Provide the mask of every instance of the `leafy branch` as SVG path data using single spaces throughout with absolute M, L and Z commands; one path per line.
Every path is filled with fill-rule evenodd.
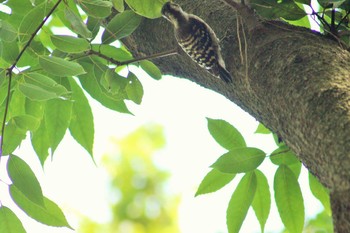
M 93 50 L 91 50 L 87 51 L 86 55 L 95 55 L 104 59 L 117 66 L 127 65 L 132 63 L 151 59 L 160 58 L 173 55 L 178 54 L 178 48 L 174 49 L 158 53 L 143 57 L 139 58 L 132 59 L 125 61 L 121 62 L 114 59 L 103 54 L 103 53 Z
M 22 56 L 33 40 L 36 35 L 46 22 L 48 19 L 59 5 L 62 1 L 63 0 L 58 0 L 51 10 L 48 13 L 43 20 L 38 26 L 35 31 L 31 34 L 31 36 L 16 58 L 12 65 L 7 69 L 7 73 L 5 74 L 9 77 L 8 78 L 7 97 L 6 98 L 5 107 L 2 125 L 1 128 L 0 149 L 0 161 L 2 156 L 3 148 L 4 136 L 6 121 L 7 116 L 9 107 L 9 103 L 11 91 L 12 75 L 13 70 Z

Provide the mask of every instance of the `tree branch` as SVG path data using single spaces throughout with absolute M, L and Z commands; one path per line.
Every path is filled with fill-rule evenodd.
M 33 33 L 28 41 L 22 49 L 19 54 L 14 61 L 14 63 L 7 69 L 8 83 L 7 94 L 4 113 L 3 120 L 1 128 L 0 149 L 0 162 L 2 155 L 3 151 L 3 147 L 5 128 L 7 115 L 8 113 L 9 103 L 11 91 L 12 73 L 18 62 L 24 53 L 31 43 L 38 32 L 43 26 L 51 15 L 62 1 L 63 0 L 58 0 L 51 10 L 50 10 L 46 16 Z

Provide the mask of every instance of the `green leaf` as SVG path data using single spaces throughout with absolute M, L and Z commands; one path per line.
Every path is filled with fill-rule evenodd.
M 10 64 L 11 64 L 16 60 L 18 55 L 19 55 L 19 49 L 16 41 L 8 42 L 4 41 L 0 41 L 0 55 L 2 59 Z
M 292 171 L 294 174 L 296 178 L 298 178 L 300 174 L 302 165 L 301 162 L 297 162 L 299 163 L 294 163 L 290 165 L 287 166 L 292 170 Z
M 75 62 L 65 60 L 61 58 L 49 56 L 39 56 L 39 62 L 42 68 L 49 73 L 58 76 L 62 77 L 67 76 L 73 76 L 83 74 L 85 73 L 85 71 L 81 65 Z
M 113 95 L 121 94 L 121 95 L 128 83 L 128 79 L 119 75 L 119 74 L 115 72 L 115 69 L 107 69 L 104 74 L 103 78 L 101 80 L 101 84 L 104 88 L 106 90 Z
M 38 119 L 32 116 L 28 115 L 20 115 L 18 116 L 14 116 L 12 119 L 14 123 L 17 127 L 26 131 L 28 131 L 26 130 L 34 131 L 38 128 L 40 123 Z
M 0 20 L 0 39 L 7 42 L 10 42 L 14 41 L 17 37 L 17 31 L 11 24 L 4 20 Z
M 28 115 L 30 115 L 38 119 L 42 119 L 44 112 L 44 103 L 42 102 L 37 101 L 33 101 L 27 98 L 25 101 L 25 113 Z
M 123 12 L 125 8 L 124 7 L 124 0 L 112 0 L 113 5 L 116 10 L 120 12 Z
M 214 119 L 207 118 L 208 122 L 208 128 L 210 133 L 217 142 L 219 144 L 226 149 L 229 150 L 246 147 L 246 144 L 244 139 L 240 132 L 233 126 L 224 120 Z
M 268 19 L 275 19 L 281 17 L 287 20 L 298 20 L 306 16 L 306 12 L 299 7 L 293 0 L 285 0 L 281 1 L 271 0 L 252 0 L 251 3 L 252 8 L 253 8 L 257 11 L 259 15 Z
M 139 104 L 142 102 L 143 93 L 143 87 L 141 83 L 136 76 L 136 75 L 131 72 L 130 71 L 127 78 L 128 82 L 125 88 L 125 90 L 129 100 L 132 100 L 134 103 Z
M 162 74 L 158 67 L 152 62 L 147 60 L 144 60 L 140 62 L 140 64 L 141 68 L 151 77 L 156 80 L 158 80 L 162 78 Z
M 90 16 L 92 16 L 96 18 L 104 18 L 110 15 L 111 13 L 112 3 L 108 1 L 96 0 L 82 0 L 80 3 L 81 8 Z
M 63 138 L 68 127 L 70 123 L 71 116 L 72 110 L 72 102 L 59 99 L 55 99 L 47 101 L 45 109 L 45 125 L 50 142 L 52 153 L 53 154 L 60 142 Z
M 17 216 L 8 208 L 4 206 L 1 206 L 0 209 L 0 232 L 7 233 L 26 233 L 26 232 L 21 222 Z
M 24 82 L 19 83 L 19 90 L 27 97 L 32 100 L 42 101 L 61 97 L 68 94 L 68 92 L 66 88 L 59 84 L 55 81 L 53 79 L 41 74 L 37 73 L 26 73 L 28 74 L 23 74 L 23 79 L 22 79 Z
M 82 75 L 79 76 L 80 83 L 81 83 L 85 91 L 87 91 L 90 95 L 104 106 L 108 108 L 119 112 L 126 113 L 130 113 L 125 104 L 124 101 L 116 98 L 111 95 L 106 94 L 108 93 L 103 92 L 102 88 L 100 84 L 101 77 L 105 73 L 94 67 L 100 67 L 101 65 L 99 64 L 93 65 L 89 63 L 82 62 L 81 64 L 83 65 L 87 72 L 86 74 Z
M 127 61 L 133 59 L 133 57 L 131 53 L 122 48 L 116 48 L 115 46 L 104 44 L 93 44 L 93 46 L 92 47 L 94 51 L 97 51 L 106 56 L 112 58 L 117 61 L 122 62 Z
M 15 116 L 25 115 L 25 96 L 19 91 L 18 91 L 15 89 L 12 93 L 10 100 L 9 112 L 10 118 L 13 118 Z
M 226 218 L 226 222 L 228 229 L 228 233 L 238 233 L 247 214 L 249 208 L 252 203 L 256 190 L 257 185 L 257 181 L 255 172 L 250 172 L 245 175 L 241 180 L 233 194 L 231 198 L 227 209 Z
M 55 203 L 48 199 L 49 198 L 44 197 L 44 205 L 45 207 L 38 205 L 27 198 L 18 188 L 11 184 L 10 189 L 10 194 L 14 202 L 30 217 L 46 225 L 60 227 L 67 227 L 73 229 L 69 225 L 61 209 Z
M 236 174 L 231 174 L 223 173 L 215 169 L 212 169 L 204 178 L 199 186 L 199 187 L 195 195 L 196 196 L 200 195 L 214 192 L 220 189 L 230 182 L 231 181 L 232 181 Z
M 297 233 L 301 233 L 303 230 L 305 214 L 304 209 L 304 204 L 302 194 L 296 177 L 290 169 L 285 165 L 280 165 L 275 174 L 274 181 L 274 185 L 275 199 L 278 210 L 282 221 L 285 226 L 289 232 Z
M 255 132 L 257 134 L 269 134 L 272 132 L 267 128 L 261 123 L 260 122 Z
M 94 138 L 94 125 L 92 111 L 88 101 L 84 93 L 74 80 L 74 79 L 70 78 L 69 81 L 72 92 L 72 98 L 73 104 L 72 111 L 72 115 L 69 127 L 70 132 L 74 139 L 89 152 L 92 157 L 94 152 L 92 151 Z
M 42 121 L 41 124 L 38 129 L 34 132 L 32 132 L 31 141 L 33 147 L 36 153 L 37 154 L 42 166 L 43 166 L 45 161 L 47 158 L 49 154 L 48 150 L 49 150 L 51 143 L 50 145 L 50 141 L 48 133 L 46 129 L 45 122 L 46 121 Z
M 234 149 L 226 153 L 219 158 L 211 167 L 217 169 L 222 172 L 227 173 L 243 173 L 251 171 L 255 169 L 262 163 L 265 158 L 265 153 L 259 149 L 255 148 L 251 148 L 247 147 L 248 148 L 242 148 Z
M 15 155 L 11 154 L 8 161 L 7 165 L 7 169 L 8 173 L 13 185 L 20 191 L 30 200 L 36 204 L 44 207 L 43 193 L 40 184 L 37 179 L 34 173 L 28 165 L 21 159 Z
M 286 146 L 283 146 L 276 149 L 276 150 L 271 153 L 270 158 L 271 162 L 276 165 L 282 165 L 280 164 L 290 165 L 295 163 L 299 163 L 299 161 L 295 154 Z
M 267 179 L 264 174 L 260 171 L 259 170 L 255 170 L 255 172 L 257 180 L 257 186 L 254 198 L 252 204 L 253 209 L 258 220 L 260 224 L 261 230 L 262 233 L 264 232 L 264 228 L 270 211 L 271 205 L 271 200 L 270 191 Z
M 312 193 L 322 204 L 323 205 L 326 212 L 326 213 L 330 215 L 331 213 L 330 202 L 329 191 L 312 175 L 309 171 L 309 183 L 310 189 Z
M 151 19 L 161 17 L 161 9 L 165 2 L 169 1 L 167 0 L 160 0 L 156 1 L 152 0 L 125 0 L 125 1 L 129 6 L 132 9 L 138 14 Z
M 22 20 L 19 28 L 19 32 L 21 36 L 21 42 L 23 43 L 27 41 L 37 28 L 52 7 L 52 4 L 47 2 L 43 2 L 43 3 L 35 7 L 24 16 Z
M 76 33 L 83 37 L 84 38 L 91 38 L 92 36 L 92 34 L 87 27 L 87 25 L 83 22 L 82 18 L 69 8 L 66 8 L 64 12 L 65 13 L 65 17 L 70 24 L 71 29 Z
M 91 31 L 92 34 L 91 37 L 93 39 L 97 36 L 101 26 L 102 22 L 98 19 L 90 16 L 91 17 L 88 17 L 86 25 L 89 31 Z M 91 41 L 91 40 L 92 39 L 88 40 Z
M 12 118 L 8 122 L 5 127 L 5 131 L 3 139 L 3 155 L 7 155 L 13 152 L 20 144 L 22 140 L 26 138 L 26 134 L 27 130 L 22 129 L 18 127 L 17 126 Z
M 86 39 L 74 37 L 73 36 L 61 35 L 51 35 L 51 40 L 52 42 L 57 48 L 58 49 L 64 52 L 71 53 L 78 53 L 86 51 L 90 49 L 90 45 L 88 41 Z
M 105 31 L 103 32 L 102 37 L 102 42 L 105 44 L 109 44 L 117 40 L 121 39 L 130 35 L 139 25 L 141 21 L 141 17 L 137 15 L 132 11 L 128 10 L 125 11 L 121 13 L 120 13 L 113 17 L 113 18 L 108 24 Z

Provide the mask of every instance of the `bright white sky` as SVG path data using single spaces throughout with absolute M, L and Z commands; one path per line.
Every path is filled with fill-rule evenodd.
M 182 233 L 212 233 L 227 232 L 225 212 L 231 195 L 240 177 L 236 177 L 233 183 L 216 193 L 193 198 L 197 188 L 204 175 L 209 171 L 208 167 L 225 151 L 212 139 L 207 129 L 206 117 L 223 119 L 231 123 L 242 132 L 249 146 L 254 146 L 262 149 L 266 152 L 271 152 L 275 146 L 271 137 L 253 134 L 258 124 L 253 118 L 225 98 L 211 91 L 205 89 L 189 81 L 168 76 L 157 82 L 144 74 L 140 78 L 143 84 L 145 92 L 143 102 L 140 106 L 129 103 L 130 108 L 135 116 L 116 113 L 105 108 L 95 101 L 91 101 L 95 119 L 95 141 L 94 150 L 96 162 L 98 166 L 102 155 L 110 149 L 110 137 L 121 138 L 141 125 L 152 122 L 164 125 L 167 143 L 165 149 L 155 157 L 157 163 L 163 168 L 168 169 L 171 174 L 170 186 L 173 192 L 181 195 L 179 218 Z M 82 215 L 87 216 L 97 221 L 102 222 L 108 219 L 108 207 L 105 200 L 108 195 L 106 185 L 106 176 L 102 167 L 95 166 L 85 151 L 71 137 L 68 133 L 56 152 L 53 161 L 48 160 L 45 165 L 45 171 L 43 172 L 29 142 L 25 142 L 16 153 L 26 160 L 34 170 L 40 181 L 45 195 L 60 205 L 63 209 L 70 224 L 76 228 L 78 223 L 77 216 Z M 23 221 L 28 233 L 73 233 L 70 229 L 47 227 L 27 218 L 21 211 L 15 211 Z M 307 216 L 313 215 L 322 209 L 320 203 L 312 197 L 308 187 L 305 169 L 299 180 L 307 188 L 303 188 Z M 266 227 L 266 232 L 279 232 L 283 227 L 273 201 L 273 206 Z M 241 232 L 248 233 L 260 232 L 260 228 L 253 211 L 249 210 L 249 216 L 243 224 Z M 7 191 L 5 185 L 0 184 L 0 198 L 3 204 L 12 208 L 12 201 L 7 198 Z M 273 175 L 276 167 L 271 165 L 268 159 L 263 164 L 263 172 L 271 174 L 269 182 L 271 188 L 273 183 Z M 0 174 L 4 178 L 4 163 L 1 163 Z

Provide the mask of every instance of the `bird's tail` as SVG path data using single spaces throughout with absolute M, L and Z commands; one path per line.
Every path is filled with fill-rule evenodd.
M 232 82 L 232 78 L 230 74 L 225 68 L 220 65 L 219 64 L 218 69 L 220 78 L 227 83 L 228 83 Z

